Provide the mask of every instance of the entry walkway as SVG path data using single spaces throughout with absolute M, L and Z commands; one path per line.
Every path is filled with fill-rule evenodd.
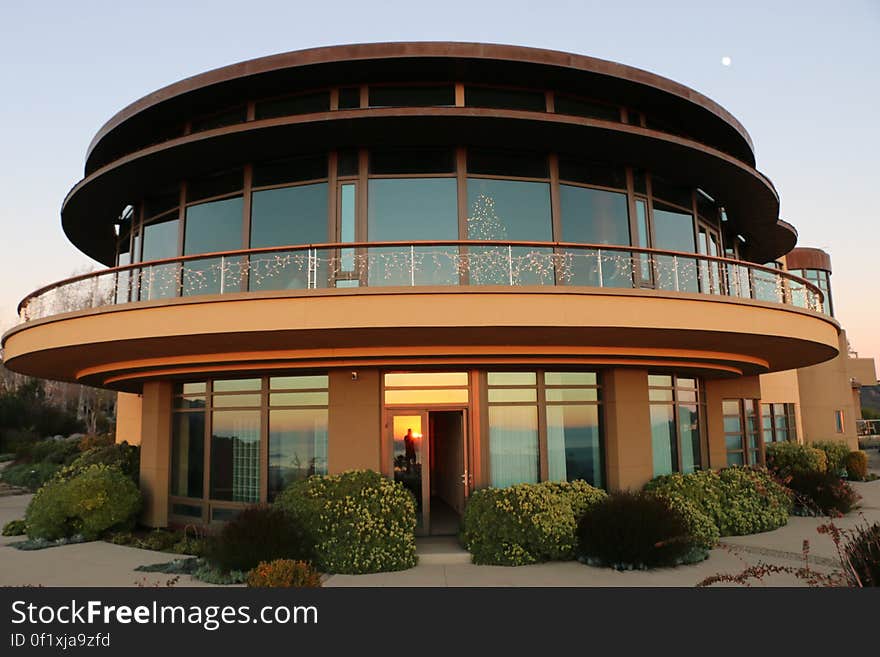
M 693 565 L 647 572 L 623 572 L 586 566 L 576 562 L 560 562 L 518 567 L 478 566 L 470 563 L 468 554 L 456 546 L 454 538 L 419 540 L 420 565 L 407 571 L 366 575 L 335 575 L 328 578 L 326 586 L 622 586 L 630 587 L 667 586 L 691 587 L 704 578 L 721 573 L 737 573 L 758 562 L 794 566 L 802 565 L 801 548 L 804 539 L 809 539 L 814 566 L 825 569 L 837 561 L 834 546 L 828 537 L 817 533 L 816 529 L 826 519 L 793 517 L 785 527 L 766 533 L 743 537 L 730 537 L 703 562 Z M 178 579 L 166 574 L 135 572 L 136 566 L 170 561 L 175 555 L 114 545 L 100 541 L 27 552 L 8 547 L 8 543 L 19 541 L 22 537 L 0 537 L 0 585 L 85 586 L 165 586 L 171 580 L 175 586 L 208 586 L 185 575 Z M 861 510 L 835 522 L 842 527 L 851 527 L 863 519 L 869 522 L 880 521 L 880 485 L 879 481 L 853 484 L 863 498 Z M 31 495 L 0 496 L 0 524 L 22 517 Z M 787 576 L 774 576 L 763 583 L 769 586 L 797 586 L 801 583 Z

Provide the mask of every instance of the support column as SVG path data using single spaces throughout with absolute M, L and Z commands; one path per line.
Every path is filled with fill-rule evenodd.
M 127 442 L 131 445 L 141 445 L 141 427 L 142 423 L 141 410 L 141 396 L 136 394 L 119 392 L 117 396 L 116 413 L 116 435 L 115 439 L 116 443 Z
M 377 369 L 358 369 L 356 381 L 351 370 L 331 371 L 329 375 L 328 471 L 332 474 L 354 469 L 372 469 L 380 472 L 381 433 L 381 412 L 382 408 L 380 374 Z
M 650 417 L 648 401 L 648 387 L 647 370 L 617 368 L 603 374 L 603 391 L 605 454 L 608 490 L 637 489 L 653 477 L 653 468 Z
M 167 527 L 168 510 L 171 428 L 172 384 L 168 382 L 148 382 L 143 385 L 140 466 L 140 486 L 144 499 L 144 505 L 141 520 L 145 525 L 152 527 Z

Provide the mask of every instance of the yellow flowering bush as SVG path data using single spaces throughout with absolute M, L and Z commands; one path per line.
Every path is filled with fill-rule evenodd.
M 475 491 L 470 497 L 463 518 L 461 539 L 465 547 L 472 555 L 473 563 L 513 566 L 555 560 L 569 560 L 575 557 L 577 522 L 590 506 L 606 497 L 606 493 L 582 481 L 569 482 L 545 482 L 538 484 L 519 484 L 505 488 L 488 488 Z
M 43 486 L 35 495 L 28 507 L 25 520 L 29 538 L 53 540 L 79 535 L 87 539 L 95 539 L 108 530 L 131 529 L 141 506 L 141 493 L 132 480 L 117 467 L 92 464 L 70 479 L 53 479 Z
M 286 511 L 303 530 L 313 552 L 316 566 L 324 572 L 354 574 L 393 571 L 414 567 L 417 562 L 414 531 L 416 524 L 415 499 L 402 485 L 370 470 L 354 470 L 335 475 L 316 475 L 290 485 L 275 501 L 275 505 Z

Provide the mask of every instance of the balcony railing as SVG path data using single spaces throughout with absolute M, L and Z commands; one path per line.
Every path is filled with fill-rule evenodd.
M 651 288 L 658 290 L 760 300 L 822 312 L 822 291 L 804 279 L 779 270 L 745 262 L 697 254 L 620 246 L 548 242 L 468 241 L 338 243 L 241 250 L 173 258 L 117 267 L 73 277 L 44 287 L 27 296 L 17 308 L 23 322 L 63 313 L 136 302 L 191 296 L 279 290 L 310 290 L 357 287 L 482 286 L 551 286 L 636 289 Z

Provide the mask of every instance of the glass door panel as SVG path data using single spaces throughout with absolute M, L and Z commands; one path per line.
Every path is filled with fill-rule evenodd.
M 391 416 L 390 428 L 392 432 L 392 458 L 394 481 L 400 483 L 413 494 L 416 504 L 417 525 L 416 534 L 426 534 L 428 530 L 428 513 L 429 485 L 427 467 L 429 453 L 426 432 L 427 426 L 427 413 L 396 413 Z

